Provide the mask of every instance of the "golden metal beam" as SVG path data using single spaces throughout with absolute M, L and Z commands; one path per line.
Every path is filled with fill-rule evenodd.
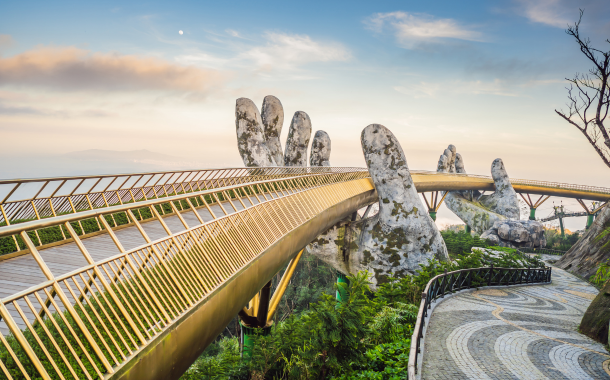
M 283 296 L 292 277 L 300 259 L 305 249 L 302 249 L 295 258 L 291 260 L 286 269 L 272 297 L 270 302 L 269 311 L 267 319 L 269 321 L 272 319 Z

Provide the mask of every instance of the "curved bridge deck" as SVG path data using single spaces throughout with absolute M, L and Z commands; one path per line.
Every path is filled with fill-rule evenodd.
M 460 294 L 445 300 L 436 307 L 431 315 L 425 340 L 421 379 L 563 379 L 567 380 L 582 379 L 610 379 L 610 355 L 604 346 L 577 332 L 578 326 L 587 307 L 598 292 L 594 287 L 562 270 L 553 267 L 553 284 L 502 288 L 491 288 Z
M 247 302 L 304 247 L 336 223 L 361 208 L 379 201 L 367 169 L 321 167 L 317 168 L 244 168 L 102 176 L 0 181 L 0 237 L 13 241 L 17 251 L 0 257 L 0 380 L 9 373 L 50 379 L 62 372 L 67 378 L 140 379 L 177 379 Z M 457 190 L 495 190 L 491 177 L 411 171 L 418 192 Z M 545 195 L 554 195 L 604 201 L 610 199 L 610 189 L 512 179 L 515 190 Z M 59 229 L 63 239 L 45 243 L 38 234 L 51 227 Z M 87 220 L 96 222 L 99 230 L 84 235 L 73 226 Z M 120 225 L 113 218 L 121 213 L 128 223 Z M 139 210 L 147 210 L 151 216 L 143 218 Z

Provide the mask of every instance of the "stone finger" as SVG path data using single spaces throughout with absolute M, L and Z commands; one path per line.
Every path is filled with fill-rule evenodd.
M 284 158 L 281 143 L 279 139 L 283 125 L 284 119 L 284 112 L 283 107 L 280 101 L 276 96 L 269 95 L 264 98 L 261 111 L 262 124 L 263 124 L 266 143 L 269 150 L 275 161 L 278 165 L 283 164 Z
M 317 131 L 314 137 L 311 148 L 310 161 L 310 166 L 331 166 L 329 161 L 331 150 L 331 141 L 329 135 L 325 131 Z
M 294 166 L 307 167 L 307 151 L 312 130 L 311 121 L 308 115 L 302 111 L 297 111 L 294 115 L 291 124 L 285 148 L 284 161 L 284 166 Z
M 442 155 L 440 156 L 437 167 L 437 172 L 450 173 L 455 173 L 456 147 L 453 145 L 449 145 L 444 151 Z

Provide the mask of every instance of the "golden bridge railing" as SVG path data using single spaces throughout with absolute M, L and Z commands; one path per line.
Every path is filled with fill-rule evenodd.
M 111 175 L 63 177 L 28 179 L 0 180 L 0 224 L 14 224 L 18 222 L 44 218 L 114 205 L 141 201 L 202 190 L 270 179 L 321 173 L 343 173 L 362 169 L 350 168 L 312 167 L 308 168 L 298 167 L 268 167 L 264 168 L 241 168 L 211 169 L 187 171 L 157 172 Z
M 108 208 L 113 206 L 157 199 L 209 189 L 278 178 L 284 178 L 315 174 L 333 173 L 337 174 L 364 170 L 356 168 L 312 167 L 308 168 L 296 167 L 270 167 L 266 168 L 243 168 L 211 169 L 190 171 L 161 172 L 92 176 L 62 177 L 34 179 L 0 180 L 0 226 L 11 225 L 90 210 Z M 15 251 L 25 250 L 24 243 L 14 238 Z M 36 247 L 44 245 L 38 231 L 34 229 Z M 66 231 L 62 228 L 60 240 L 68 239 Z M 96 221 L 96 230 L 102 230 L 100 222 Z M 8 252 L 0 252 L 1 255 Z
M 517 179 L 511 178 L 510 181 L 517 191 L 517 187 L 522 186 L 526 187 L 543 188 L 571 191 L 585 192 L 597 195 L 604 195 L 610 197 L 610 188 L 599 187 L 595 186 L 582 185 L 545 181 L 522 179 Z M 480 179 L 493 185 L 493 180 L 491 176 L 459 173 L 440 173 L 431 171 L 413 170 L 410 173 L 415 177 L 419 175 L 424 176 L 449 177 L 463 178 L 466 182 L 468 178 L 473 179 Z M 414 178 L 415 185 L 418 186 L 418 180 Z M 444 190 L 452 190 L 450 189 L 441 189 Z
M 117 206 L 29 222 L 0 228 L 0 237 L 19 232 L 48 281 L 0 300 L 0 316 L 10 331 L 9 335 L 0 334 L 0 379 L 42 378 L 47 379 L 89 379 L 106 377 L 179 318 L 279 239 L 325 210 L 357 195 L 374 189 L 366 171 L 358 170 L 353 172 L 314 174 L 235 185 Z M 63 222 L 89 265 L 56 278 L 45 263 L 26 231 L 31 228 L 39 228 Z M 137 208 L 150 208 L 170 235 L 126 252 L 108 225 L 105 213 L 126 211 L 144 236 L 146 235 L 132 211 Z M 97 262 L 93 260 L 70 223 L 78 218 L 97 216 L 113 239 L 122 253 Z M 168 201 L 174 209 L 176 200 L 186 200 L 201 224 L 190 228 L 178 213 L 187 230 L 172 235 L 160 215 L 158 205 Z M 193 203 L 198 197 L 203 200 L 203 205 L 215 219 L 204 223 Z M 209 202 L 213 199 L 220 204 L 225 215 L 217 217 L 209 207 Z M 229 214 L 220 202 L 224 199 L 235 210 Z

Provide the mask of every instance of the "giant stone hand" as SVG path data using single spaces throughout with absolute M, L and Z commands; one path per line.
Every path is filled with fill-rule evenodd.
M 361 270 L 368 270 L 373 276 L 371 280 L 374 287 L 386 281 L 389 276 L 400 277 L 420 269 L 420 264 L 425 263 L 430 259 L 444 261 L 448 260 L 447 250 L 439 231 L 422 204 L 412 180 L 402 148 L 393 134 L 382 125 L 372 124 L 364 129 L 361 136 L 361 143 L 367 165 L 379 197 L 379 213 L 372 217 L 360 220 L 345 221 L 322 235 L 309 246 L 310 252 L 344 273 L 355 273 Z
M 236 130 L 239 152 L 245 165 L 249 167 L 294 166 L 307 166 L 307 150 L 311 134 L 311 122 L 309 116 L 304 111 L 297 111 L 292 119 L 284 155 L 279 138 L 281 133 L 284 117 L 284 112 L 281 102 L 275 96 L 266 96 L 264 100 L 262 118 L 256 105 L 248 98 L 239 98 L 236 102 Z
M 495 222 L 506 220 L 518 220 L 520 216 L 519 205 L 517 195 L 512 186 L 502 160 L 499 158 L 493 161 L 491 168 L 491 173 L 496 188 L 495 192 L 489 195 L 484 195 L 477 191 L 449 191 L 445 198 L 445 204 L 452 211 L 479 235 L 493 226 Z M 437 172 L 450 173 L 466 173 L 462 156 L 456 152 L 456 147 L 450 144 L 440 157 L 438 163 Z

